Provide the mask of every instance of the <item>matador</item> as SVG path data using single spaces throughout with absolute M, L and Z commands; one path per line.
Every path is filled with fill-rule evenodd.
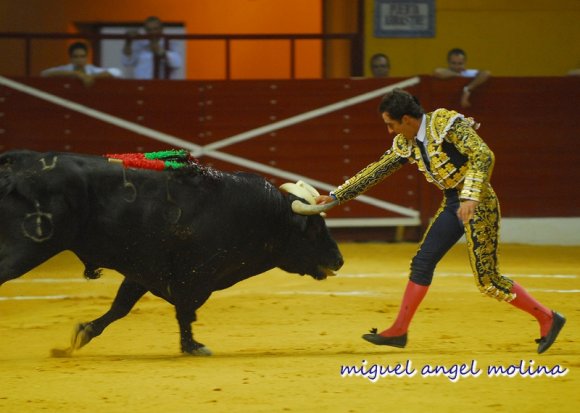
M 400 89 L 396 89 L 383 97 L 378 109 L 390 133 L 396 133 L 391 148 L 382 155 L 379 160 L 368 165 L 329 194 L 317 197 L 317 203 L 332 206 L 354 199 L 398 170 L 406 163 L 416 164 L 427 180 L 442 190 L 444 199 L 424 235 L 419 248 L 410 265 L 410 275 L 398 315 L 391 327 L 379 333 L 374 329 L 368 334 L 362 335 L 364 339 L 376 345 L 385 345 L 403 348 L 407 345 L 408 329 L 415 312 L 426 294 L 431 283 L 436 265 L 454 244 L 465 234 L 473 274 L 478 288 L 484 294 L 509 303 L 535 317 L 540 325 L 540 338 L 536 340 L 538 353 L 543 353 L 552 345 L 566 321 L 564 316 L 544 306 L 533 297 L 518 283 L 500 273 L 497 254 L 499 233 L 500 209 L 497 197 L 490 183 L 494 162 L 494 154 L 476 131 L 479 126 L 474 120 L 452 110 L 438 109 L 427 114 L 414 96 Z

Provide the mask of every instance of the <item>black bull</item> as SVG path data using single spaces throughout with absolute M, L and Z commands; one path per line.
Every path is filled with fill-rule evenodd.
M 192 354 L 212 354 L 204 345 L 194 340 L 191 325 L 196 319 L 196 311 L 214 291 L 227 288 L 238 282 L 276 267 L 292 273 L 307 274 L 320 281 L 343 265 L 342 255 L 320 215 L 304 216 L 292 212 L 291 203 L 298 197 L 283 193 L 260 176 L 244 173 L 227 173 L 205 168 L 198 170 L 154 171 L 142 169 L 125 169 L 122 165 L 110 163 L 104 157 L 64 153 L 40 153 L 29 151 L 12 151 L 0 155 L 0 284 L 20 276 L 62 251 L 69 250 L 75 253 L 85 266 L 85 277 L 98 278 L 101 267 L 118 271 L 124 278 L 110 309 L 99 318 L 76 326 L 70 352 L 85 345 L 114 321 L 124 317 L 144 294 L 150 292 L 175 306 L 182 352 Z

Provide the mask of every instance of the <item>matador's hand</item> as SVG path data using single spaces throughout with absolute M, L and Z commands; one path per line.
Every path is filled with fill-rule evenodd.
M 324 195 L 319 195 L 316 199 L 316 204 L 327 204 L 333 202 L 334 200 L 335 199 L 330 196 Z
M 461 201 L 460 206 L 457 212 L 459 219 L 465 224 L 469 222 L 474 216 L 475 210 L 478 204 L 478 201 L 472 200 L 464 200 L 466 201 Z

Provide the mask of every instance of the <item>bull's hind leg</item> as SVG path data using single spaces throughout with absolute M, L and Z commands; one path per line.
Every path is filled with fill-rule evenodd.
M 94 338 L 100 335 L 109 324 L 127 315 L 137 302 L 148 290 L 137 283 L 125 279 L 120 286 L 116 296 L 109 310 L 102 316 L 92 321 L 85 323 L 76 324 L 71 340 L 71 348 L 64 350 L 53 350 L 53 356 L 71 355 L 73 351 L 82 348 Z
M 0 235 L 0 286 L 10 280 L 15 279 L 25 274 L 55 255 L 59 252 L 48 248 L 44 249 L 29 245 L 17 245 L 13 244 L 9 246 L 3 242 Z

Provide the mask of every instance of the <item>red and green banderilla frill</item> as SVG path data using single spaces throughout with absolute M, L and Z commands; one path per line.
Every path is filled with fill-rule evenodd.
M 125 168 L 135 168 L 156 170 L 160 171 L 165 170 L 172 170 L 189 169 L 198 172 L 203 172 L 203 168 L 198 161 L 186 150 L 177 150 L 173 149 L 171 150 L 143 153 L 107 154 L 103 155 L 111 161 L 121 162 Z

